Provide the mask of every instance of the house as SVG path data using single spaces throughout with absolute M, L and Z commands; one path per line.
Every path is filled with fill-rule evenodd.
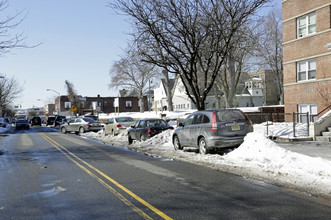
M 263 106 L 262 78 L 260 83 L 256 84 L 257 79 L 253 79 L 254 83 L 252 81 L 248 84 L 243 83 L 237 90 L 237 96 L 236 94 L 237 102 L 237 107 L 242 107 Z M 192 110 L 196 109 L 195 105 L 188 96 L 182 82 L 179 78 L 176 83 L 171 85 L 176 87 L 175 88 L 173 99 L 172 98 L 174 110 Z M 166 94 L 164 79 L 160 81 L 159 87 L 154 90 L 154 98 L 157 109 L 159 112 L 162 107 L 164 111 L 168 106 Z M 223 94 L 215 95 L 216 91 L 215 89 L 212 89 L 206 99 L 205 102 L 206 109 L 214 109 L 220 106 L 225 106 L 225 103 Z M 249 89 L 244 86 L 250 86 Z M 174 83 L 173 79 L 170 83 Z M 219 96 L 218 101 L 216 96 Z M 220 104 L 217 102 L 221 102 Z
M 327 110 L 331 103 L 331 23 L 331 0 L 316 0 L 312 1 L 304 0 L 282 0 L 283 26 L 283 56 L 284 80 L 283 84 L 284 88 L 284 97 L 285 113 L 308 113 L 312 116 L 323 112 L 323 110 Z M 304 122 L 308 119 L 303 115 L 299 115 L 299 121 Z
M 167 91 L 165 85 L 165 79 L 161 79 L 158 87 L 154 89 L 154 96 L 153 109 L 159 111 L 170 109 L 168 108 L 167 95 Z M 175 81 L 175 79 L 170 79 L 170 89 L 173 89 Z
M 191 110 L 196 109 L 196 108 L 194 104 L 188 96 L 185 89 L 184 85 L 181 79 L 179 78 L 174 86 L 175 86 L 175 89 L 172 101 L 173 101 L 173 109 L 176 110 Z
M 136 91 L 128 90 L 120 90 L 118 96 L 119 97 L 102 97 L 98 95 L 95 97 L 80 97 L 82 109 L 82 114 L 97 114 L 101 112 L 108 113 L 112 113 L 116 111 L 123 112 L 139 112 L 140 110 L 139 106 L 140 106 Z M 68 98 L 68 96 L 58 96 L 55 100 L 55 114 L 63 115 L 67 116 L 72 115 L 71 107 L 72 108 L 72 104 Z M 148 109 L 147 95 L 143 97 L 144 106 L 144 110 Z
M 140 112 L 140 106 L 138 94 L 138 91 L 134 89 L 129 90 L 123 89 L 119 91 L 118 98 L 117 96 L 114 100 L 114 107 L 116 107 L 116 112 Z M 149 109 L 148 100 L 146 95 L 144 95 L 143 98 L 144 110 L 148 110 Z
M 280 99 L 279 94 L 276 83 L 275 82 L 275 78 L 271 70 L 260 70 L 260 71 L 248 73 L 249 78 L 260 78 L 262 81 L 263 102 L 263 106 L 277 105 L 281 104 L 279 103 Z

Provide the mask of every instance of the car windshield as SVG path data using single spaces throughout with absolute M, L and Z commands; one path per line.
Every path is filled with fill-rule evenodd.
M 163 120 L 149 120 L 146 122 L 146 126 L 149 127 L 158 127 L 167 126 L 167 123 Z
M 134 121 L 132 118 L 128 117 L 119 117 L 121 118 L 116 118 L 116 121 L 119 122 L 130 122 Z
M 217 112 L 217 121 L 220 122 L 231 122 L 235 121 L 246 120 L 245 116 L 240 111 L 236 110 L 227 110 L 225 111 L 221 111 Z

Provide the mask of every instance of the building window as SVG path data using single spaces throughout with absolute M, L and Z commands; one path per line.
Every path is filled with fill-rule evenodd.
M 311 121 L 312 118 L 311 115 L 318 115 L 317 114 L 317 104 L 300 104 L 298 107 L 299 118 L 299 122 L 302 123 L 307 123 L 307 120 L 310 121 Z M 306 113 L 309 113 L 309 115 L 308 119 Z M 314 118 L 315 121 L 316 117 L 316 116 Z
M 316 61 L 314 60 L 309 60 L 307 61 L 298 62 L 297 65 L 297 79 L 298 81 L 302 81 L 316 79 Z
M 132 101 L 126 101 L 126 108 L 131 108 L 132 106 Z
M 305 16 L 303 16 L 297 19 L 297 34 L 298 38 L 300 38 L 311 34 L 316 33 L 316 13 L 314 12 Z
M 71 107 L 71 102 L 65 102 L 64 105 L 66 109 L 72 108 Z

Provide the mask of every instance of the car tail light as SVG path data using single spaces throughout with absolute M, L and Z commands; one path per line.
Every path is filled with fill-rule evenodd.
M 148 133 L 151 134 L 149 133 L 154 133 L 156 131 L 154 129 L 150 129 L 146 132 Z
M 119 128 L 123 127 L 119 124 L 115 127 Z
M 92 124 L 90 123 L 88 123 L 87 126 L 92 126 Z
M 212 119 L 211 130 L 209 131 L 214 132 L 218 131 L 216 117 L 216 115 L 214 111 L 212 114 Z
M 243 112 L 242 112 L 246 118 L 250 123 L 252 130 L 253 128 L 253 123 L 252 122 L 247 115 Z

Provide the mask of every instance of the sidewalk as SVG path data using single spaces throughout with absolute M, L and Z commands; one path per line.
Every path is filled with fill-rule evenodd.
M 314 157 L 319 157 L 331 161 L 331 142 L 308 141 L 289 142 L 279 141 L 281 140 L 276 140 L 275 142 L 281 147 L 282 147 L 293 152 L 295 152 L 306 155 Z

